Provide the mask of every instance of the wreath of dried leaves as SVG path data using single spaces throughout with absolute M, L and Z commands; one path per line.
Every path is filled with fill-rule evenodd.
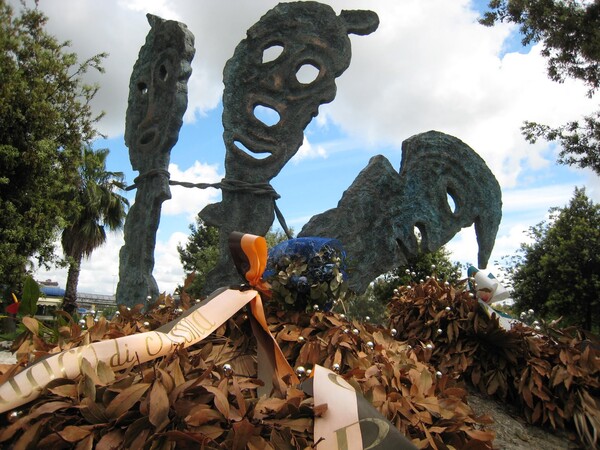
M 494 315 L 491 320 L 479 307 L 477 301 L 462 289 L 440 284 L 431 278 L 428 282 L 399 288 L 389 305 L 390 323 L 398 332 L 397 338 L 421 349 L 424 343 L 431 344 L 431 352 L 420 350 L 420 357 L 436 367 L 445 376 L 453 379 L 469 381 L 481 391 L 504 401 L 521 405 L 524 416 L 529 423 L 561 429 L 574 429 L 585 448 L 598 448 L 600 444 L 600 341 L 595 337 L 572 328 L 559 330 L 544 324 L 542 334 L 525 325 L 519 325 L 508 332 L 502 329 Z
M 82 376 L 75 380 L 55 379 L 37 400 L 2 418 L 0 425 L 0 446 L 12 448 L 103 449 L 123 448 L 142 449 L 304 449 L 313 447 L 313 417 L 323 412 L 315 409 L 312 399 L 291 385 L 283 397 L 256 398 L 256 348 L 245 312 L 240 311 L 202 343 L 153 362 L 135 366 L 128 370 L 115 373 L 103 363 L 95 370 L 84 363 Z M 476 417 L 467 402 L 467 390 L 451 376 L 436 374 L 437 369 L 429 362 L 433 352 L 413 339 L 411 344 L 393 338 L 388 330 L 346 319 L 334 313 L 318 312 L 310 314 L 273 308 L 267 312 L 270 327 L 291 365 L 309 368 L 316 363 L 339 371 L 352 384 L 384 415 L 420 448 L 445 449 L 491 449 L 494 434 L 484 428 L 492 420 L 488 417 Z M 79 345 L 154 329 L 178 316 L 177 310 L 170 297 L 164 297 L 144 315 L 139 308 L 121 308 L 113 320 L 86 321 L 87 329 L 72 321 L 61 329 L 59 343 L 48 343 L 38 335 L 33 324 L 17 344 L 18 365 L 2 368 L 1 382 L 27 365 L 30 353 L 34 359 Z M 183 298 L 182 309 L 189 307 L 189 299 Z M 225 370 L 224 364 L 229 364 L 232 370 Z

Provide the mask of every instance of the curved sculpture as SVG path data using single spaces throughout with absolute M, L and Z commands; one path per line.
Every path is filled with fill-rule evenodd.
M 343 244 L 349 259 L 349 286 L 358 292 L 363 292 L 374 278 L 416 257 L 419 252 L 433 252 L 448 242 L 463 228 L 474 224 L 479 246 L 478 263 L 480 268 L 485 268 L 491 253 L 501 218 L 501 191 L 498 182 L 483 160 L 467 145 L 455 137 L 436 131 L 430 131 L 412 137 L 403 142 L 401 168 L 397 173 L 384 156 L 374 156 L 342 197 L 337 207 L 313 217 L 302 229 L 298 236 L 325 236 L 337 239 Z M 419 230 L 421 237 L 420 246 L 415 235 L 415 228 Z M 448 195 L 453 199 L 454 208 L 448 203 Z
M 233 230 L 264 236 L 273 222 L 275 193 L 269 183 L 298 150 L 303 141 L 303 130 L 318 113 L 319 106 L 334 99 L 336 91 L 335 79 L 349 66 L 351 57 L 349 33 L 364 35 L 372 32 L 378 27 L 378 16 L 370 11 L 344 11 L 338 16 L 331 7 L 314 2 L 279 3 L 247 31 L 247 38 L 240 42 L 224 70 L 223 115 L 226 177 L 222 182 L 223 195 L 220 203 L 209 205 L 199 215 L 209 225 L 218 227 L 220 232 L 220 259 L 217 266 L 207 277 L 207 292 L 224 285 L 234 283 L 239 279 L 228 252 L 228 236 Z M 257 115 L 257 107 L 268 108 L 277 119 L 275 123 L 265 123 Z M 311 68 L 316 75 L 308 80 L 301 77 L 302 70 Z

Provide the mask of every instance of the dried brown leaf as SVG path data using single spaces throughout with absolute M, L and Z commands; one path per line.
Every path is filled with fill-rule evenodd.
M 233 426 L 234 436 L 232 446 L 232 450 L 242 450 L 246 449 L 246 445 L 252 435 L 253 435 L 255 428 L 247 419 L 244 419 L 239 422 L 234 423 Z
M 127 411 L 142 398 L 150 386 L 148 383 L 138 383 L 130 386 L 119 393 L 110 403 L 107 407 L 105 413 L 108 418 L 113 419 L 117 418 Z
M 122 448 L 123 438 L 124 440 L 124 432 L 120 429 L 115 429 L 103 435 L 96 445 L 95 450 L 113 450 L 117 449 Z
M 166 389 L 160 380 L 156 380 L 152 386 L 149 396 L 149 421 L 156 427 L 156 431 L 159 432 L 163 430 L 169 423 L 169 413 L 170 407 L 169 400 Z
M 77 426 L 67 426 L 62 430 L 58 432 L 62 439 L 68 442 L 73 443 L 77 442 L 83 439 L 92 433 L 89 429 Z

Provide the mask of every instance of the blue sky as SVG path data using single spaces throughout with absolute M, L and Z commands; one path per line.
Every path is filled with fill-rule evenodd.
M 344 191 L 375 154 L 384 154 L 396 168 L 400 168 L 401 142 L 412 135 L 433 129 L 451 134 L 466 142 L 483 157 L 500 183 L 503 193 L 503 218 L 492 260 L 511 255 L 526 238 L 524 230 L 545 219 L 549 207 L 566 205 L 575 186 L 586 186 L 590 197 L 600 202 L 599 178 L 591 172 L 555 165 L 557 148 L 544 142 L 528 145 L 518 131 L 524 119 L 557 125 L 593 110 L 596 102 L 585 97 L 586 87 L 574 82 L 552 83 L 547 78 L 539 46 L 522 49 L 515 28 L 505 25 L 489 28 L 477 24 L 478 10 L 486 2 L 462 0 L 326 0 L 338 12 L 343 9 L 370 9 L 380 14 L 380 28 L 370 36 L 351 36 L 353 57 L 350 67 L 337 81 L 337 96 L 333 103 L 321 107 L 318 115 L 305 131 L 305 144 L 272 183 L 282 198 L 277 202 L 289 225 L 298 231 L 311 216 L 336 206 Z M 179 181 L 216 182 L 224 176 L 224 150 L 221 120 L 222 68 L 249 27 L 277 3 L 270 0 L 149 0 L 40 0 L 40 7 L 49 16 L 48 29 L 60 38 L 72 40 L 72 49 L 83 58 L 102 51 L 110 52 L 104 75 L 89 75 L 102 86 L 93 107 L 107 113 L 98 128 L 109 137 L 94 144 L 111 149 L 108 168 L 125 172 L 129 184 L 135 179 L 123 141 L 126 102 L 130 73 L 149 28 L 144 14 L 148 12 L 186 23 L 196 37 L 196 53 L 189 85 L 189 105 L 178 143 L 171 152 L 171 178 Z M 188 227 L 203 206 L 219 200 L 219 192 L 213 189 L 202 191 L 173 187 L 173 199 L 164 203 L 156 250 L 155 276 L 161 290 L 171 293 L 184 276 L 175 247 L 189 235 Z M 82 266 L 79 291 L 112 294 L 117 283 L 118 253 L 123 237 L 117 233 Z M 477 248 L 473 229 L 466 229 L 448 245 L 456 261 L 476 262 Z M 64 285 L 67 273 L 59 268 L 35 273 L 38 279 L 50 278 Z

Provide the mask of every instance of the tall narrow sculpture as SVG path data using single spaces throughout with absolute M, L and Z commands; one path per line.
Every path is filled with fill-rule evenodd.
M 129 211 L 124 228 L 125 243 L 120 252 L 119 279 L 116 294 L 117 304 L 133 305 L 146 302 L 148 296 L 156 298 L 159 292 L 157 284 L 153 276 L 155 240 L 160 218 L 162 203 L 171 197 L 168 168 L 171 150 L 177 141 L 184 113 L 187 107 L 187 81 L 191 74 L 191 62 L 194 55 L 194 37 L 184 24 L 147 14 L 151 29 L 140 51 L 131 76 L 125 133 L 125 142 L 128 147 L 132 166 L 139 174 L 135 181 L 136 193 L 135 202 Z
M 319 106 L 334 99 L 336 91 L 335 79 L 341 75 L 350 64 L 351 52 L 349 33 L 363 35 L 373 32 L 379 24 L 377 15 L 370 11 L 342 11 L 339 17 L 329 6 L 314 2 L 296 2 L 278 4 L 248 30 L 246 39 L 240 42 L 224 70 L 223 120 L 226 151 L 225 166 L 227 175 L 221 184 L 223 193 L 221 202 L 207 206 L 200 214 L 205 223 L 220 228 L 220 259 L 217 266 L 207 277 L 207 291 L 235 282 L 239 279 L 229 254 L 227 238 L 233 230 L 264 236 L 273 222 L 275 193 L 269 183 L 295 154 L 303 142 L 303 130 L 318 113 Z M 279 119 L 273 124 L 264 123 L 256 114 L 259 107 L 269 108 Z M 314 77 L 306 79 L 301 75 L 304 70 L 313 70 Z

